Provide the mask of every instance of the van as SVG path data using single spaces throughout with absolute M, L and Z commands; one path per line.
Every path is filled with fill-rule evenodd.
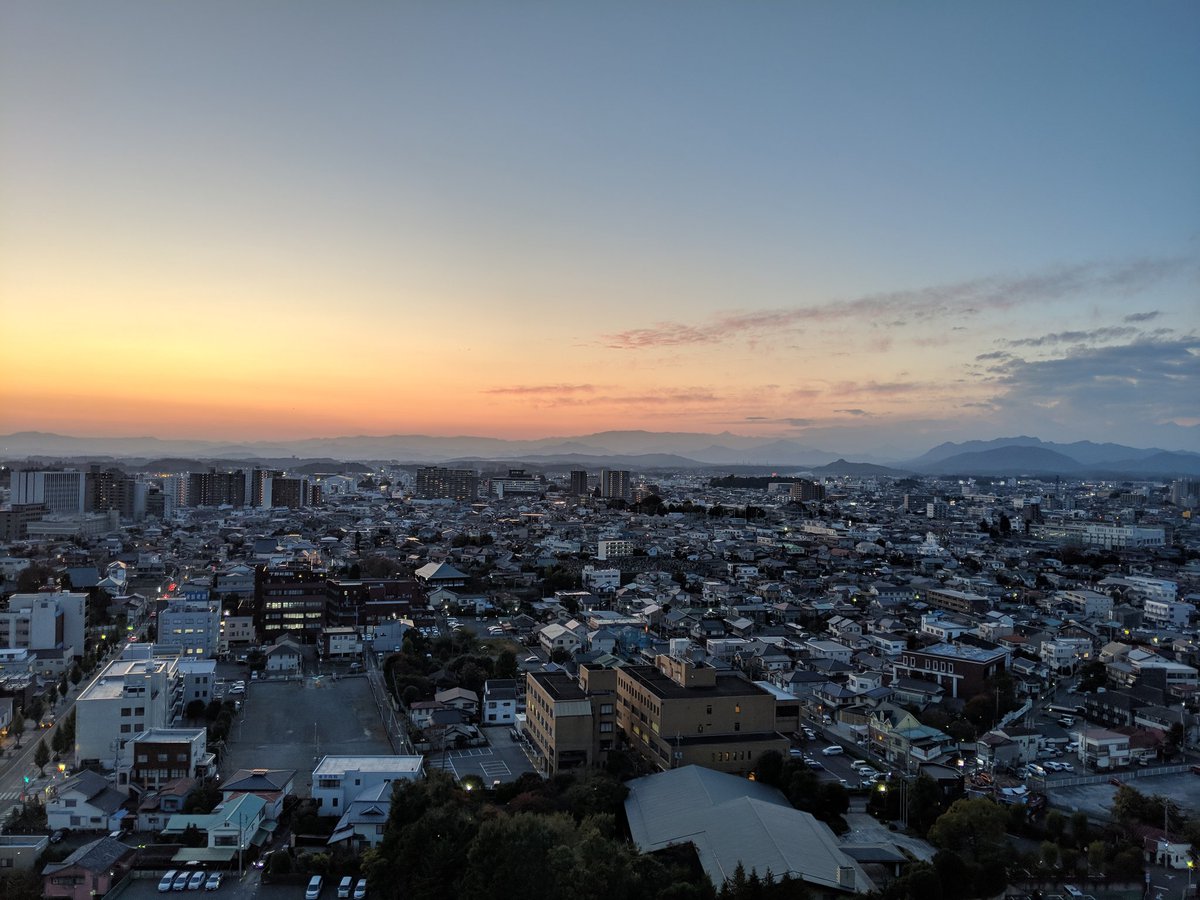
M 838 755 L 844 753 L 844 748 L 839 745 L 832 745 L 822 749 L 822 754 L 828 756 Z
M 337 890 L 337 897 L 340 900 L 349 900 L 353 889 L 354 881 L 353 876 L 345 876 L 340 880 Z
M 320 896 L 323 886 L 323 878 L 319 875 L 314 875 L 310 880 L 307 887 L 305 895 L 305 900 L 317 900 Z

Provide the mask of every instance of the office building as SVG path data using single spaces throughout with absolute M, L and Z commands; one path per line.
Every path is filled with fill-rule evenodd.
M 215 656 L 219 651 L 221 628 L 221 604 L 214 600 L 171 599 L 160 613 L 158 623 L 158 643 L 163 649 L 183 657 L 196 657 L 203 658 Z
M 85 474 L 76 470 L 51 471 L 13 470 L 11 474 L 11 499 L 13 505 L 43 504 L 52 515 L 82 515 L 85 511 Z
M 149 729 L 166 728 L 174 725 L 183 712 L 183 688 L 176 657 L 153 657 L 153 644 L 135 644 L 128 647 L 122 657 L 109 663 L 95 681 L 84 689 L 76 702 L 76 736 L 75 753 L 76 765 L 97 765 L 112 770 L 117 764 L 122 748 L 137 735 Z
M 74 656 L 83 656 L 84 650 L 87 593 L 57 592 L 53 593 L 17 593 L 9 599 L 7 611 L 0 611 L 0 648 L 39 650 L 63 650 Z
M 270 643 L 287 632 L 304 643 L 315 643 L 326 624 L 329 601 L 326 570 L 302 564 L 286 564 L 261 570 L 258 576 L 258 599 L 256 605 L 256 628 L 261 639 Z

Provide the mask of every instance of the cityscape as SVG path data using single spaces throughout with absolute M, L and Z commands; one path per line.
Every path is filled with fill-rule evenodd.
M 1200 6 L 1181 0 L 985 4 L 842 2 L 557 3 L 67 2 L 0 7 L 0 898 L 139 899 L 168 894 L 318 900 L 1196 900 L 1200 835 Z

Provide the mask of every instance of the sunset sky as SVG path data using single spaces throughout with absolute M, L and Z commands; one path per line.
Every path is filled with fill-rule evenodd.
M 763 434 L 844 452 L 1018 434 L 1200 450 L 1200 5 L 1194 1 L 1133 3 L 607 2 L 156 2 L 5 4 L 0 26 L 0 431 L 241 439 L 408 433 L 541 437 L 623 429 Z

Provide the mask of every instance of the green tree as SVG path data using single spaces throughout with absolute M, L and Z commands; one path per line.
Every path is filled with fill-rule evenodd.
M 1090 828 L 1087 813 L 1078 811 L 1072 814 L 1071 821 L 1071 830 L 1072 836 L 1077 847 L 1084 848 L 1088 843 L 1090 832 Z
M 55 754 L 63 754 L 69 747 L 69 745 L 64 728 L 60 726 L 54 729 L 51 739 L 51 748 Z
M 50 762 L 50 751 L 46 744 L 44 739 L 41 739 L 36 746 L 33 759 L 34 763 L 38 767 L 41 774 L 44 775 L 45 766 Z
M 755 773 L 755 780 L 773 787 L 779 787 L 782 780 L 784 759 L 778 751 L 770 750 L 760 754 L 756 764 Z
M 10 900 L 40 900 L 43 896 L 43 884 L 41 876 L 37 870 L 9 870 L 0 876 L 0 896 Z
M 1066 828 L 1066 817 L 1060 812 L 1056 810 L 1052 810 L 1047 814 L 1045 824 L 1045 830 L 1047 835 L 1050 840 L 1057 844 L 1061 842 Z
M 1040 854 L 1042 865 L 1048 869 L 1053 869 L 1057 867 L 1060 853 L 1058 845 L 1052 841 L 1043 841 L 1040 847 Z
M 69 677 L 72 684 L 78 687 L 84 676 L 83 670 L 77 662 L 72 668 Z
M 16 747 L 20 747 L 23 733 L 26 727 L 26 719 L 19 709 L 14 712 L 8 728 L 9 734 L 14 735 L 16 740 Z
M 497 655 L 495 666 L 495 677 L 505 679 L 512 679 L 517 677 L 518 671 L 517 661 L 515 653 L 510 650 L 503 650 Z
M 185 717 L 190 721 L 196 721 L 204 716 L 207 704 L 201 699 L 194 699 L 188 703 L 184 711 Z
M 990 800 L 981 798 L 964 798 L 953 803 L 947 811 L 940 816 L 929 831 L 928 838 L 935 846 L 957 852 L 968 859 L 978 861 L 999 851 L 1006 845 L 1006 835 L 1007 813 L 1004 808 Z
M 1096 840 L 1091 842 L 1087 846 L 1087 860 L 1089 872 L 1102 872 L 1107 854 L 1107 850 L 1105 842 L 1101 840 Z

